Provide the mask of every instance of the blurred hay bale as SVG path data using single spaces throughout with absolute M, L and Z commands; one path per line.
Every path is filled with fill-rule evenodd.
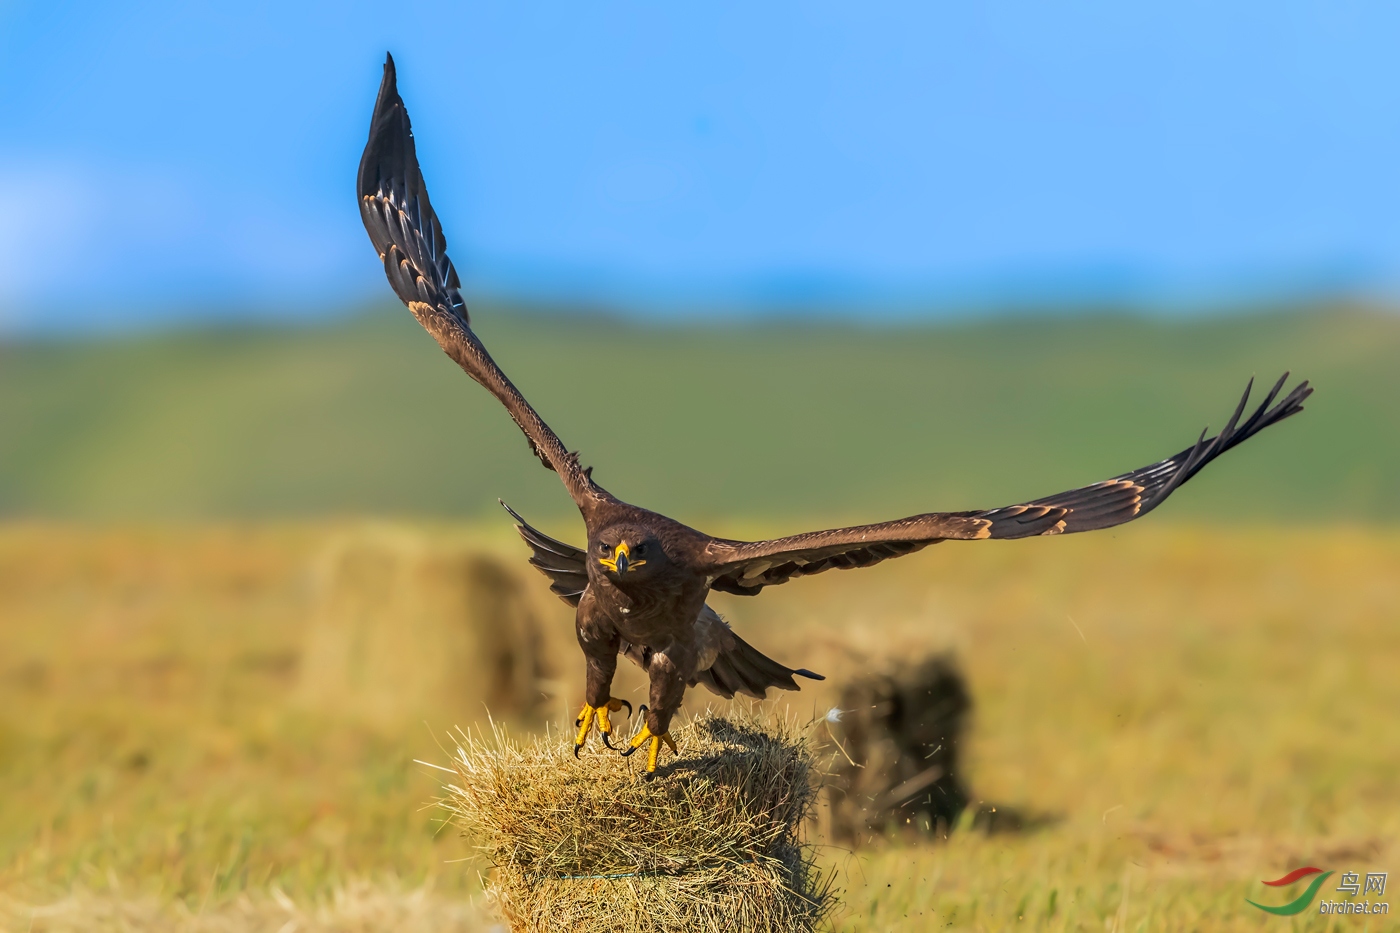
M 812 931 L 835 904 L 829 880 L 817 871 L 799 833 L 815 797 L 809 743 L 784 721 L 758 718 L 752 711 L 727 719 L 707 712 L 672 730 L 682 754 L 659 768 L 653 782 L 638 781 L 638 762 L 593 747 L 576 761 L 567 737 L 555 734 L 516 745 L 498 727 L 490 737 L 461 734 L 453 761 L 457 779 L 441 802 L 455 824 L 476 842 L 493 867 L 486 889 L 514 931 L 762 931 Z
M 498 717 L 538 718 L 553 686 L 537 609 L 522 580 L 495 556 L 465 547 L 435 542 L 404 531 L 382 530 L 346 536 L 330 545 L 317 561 L 313 613 L 302 666 L 300 691 L 303 702 L 331 713 L 355 715 L 383 726 L 402 725 L 424 715 L 448 713 L 455 721 L 480 719 L 487 707 Z
M 913 827 L 943 835 L 957 822 L 969 804 L 969 794 L 959 771 L 960 743 L 972 704 L 964 678 L 950 655 L 938 655 L 914 664 L 898 664 L 888 670 L 851 681 L 842 688 L 839 707 L 828 715 L 824 728 L 837 749 L 826 788 L 830 817 L 829 831 L 833 838 L 852 845 L 892 827 Z

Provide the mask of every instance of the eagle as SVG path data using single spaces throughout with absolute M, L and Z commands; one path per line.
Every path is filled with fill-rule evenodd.
M 529 562 L 551 580 L 550 589 L 575 609 L 576 636 L 585 660 L 585 702 L 576 721 L 575 757 L 596 728 L 605 746 L 628 755 L 646 746 L 645 780 L 655 773 L 661 746 L 677 751 L 668 729 L 688 687 L 700 684 L 727 699 L 739 694 L 763 698 L 769 688 L 798 690 L 796 678 L 823 679 L 809 670 L 787 668 L 746 644 L 706 602 L 711 591 L 750 596 L 794 579 L 836 569 L 863 568 L 949 540 L 996 540 L 1067 534 L 1117 526 L 1148 514 L 1215 458 L 1273 424 L 1299 413 L 1312 390 L 1305 380 L 1279 399 L 1289 373 L 1284 374 L 1249 415 L 1245 414 L 1253 379 L 1220 433 L 1196 441 L 1170 457 L 1100 482 L 1025 503 L 983 510 L 926 513 L 874 524 L 817 531 L 769 540 L 744 541 L 713 537 L 658 513 L 626 503 L 604 489 L 559 438 L 494 361 L 474 331 L 439 220 L 433 210 L 416 155 L 409 117 L 396 85 L 393 57 L 387 59 L 357 177 L 362 220 L 394 291 L 450 359 L 499 400 L 525 436 L 532 454 L 557 474 L 583 518 L 587 545 L 578 548 L 543 534 L 507 507 L 532 555 Z M 625 747 L 612 745 L 613 715 L 632 705 L 610 693 L 620 655 L 639 665 L 649 678 L 649 703 L 639 709 L 642 721 Z

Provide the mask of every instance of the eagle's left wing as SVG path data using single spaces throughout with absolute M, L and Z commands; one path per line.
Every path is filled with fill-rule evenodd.
M 1303 401 L 1314 391 L 1305 380 L 1274 406 L 1273 402 L 1289 376 L 1285 372 L 1250 418 L 1240 421 L 1253 386 L 1252 380 L 1222 433 L 1208 440 L 1203 433 L 1196 443 L 1173 456 L 1108 480 L 1022 504 L 987 510 L 923 514 L 884 523 L 815 532 L 760 542 L 743 542 L 714 539 L 706 547 L 705 568 L 713 589 L 743 595 L 754 595 L 764 587 L 832 569 L 851 569 L 909 554 L 940 541 L 1015 538 L 1096 530 L 1122 524 L 1147 514 L 1216 457 L 1264 429 L 1301 411 Z
M 358 174 L 358 193 L 362 220 L 396 294 L 441 347 L 465 372 L 499 399 L 527 438 L 531 450 L 546 467 L 556 472 L 581 510 L 607 495 L 580 464 L 497 365 L 473 331 L 439 220 L 432 207 L 416 155 L 416 147 L 408 115 L 396 86 L 396 73 L 393 58 L 388 56 Z

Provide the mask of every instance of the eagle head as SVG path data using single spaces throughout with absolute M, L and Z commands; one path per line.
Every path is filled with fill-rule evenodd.
M 631 526 L 617 526 L 603 530 L 592 547 L 593 557 L 604 570 L 615 577 L 633 579 L 654 573 L 658 565 L 666 562 L 666 556 L 654 534 L 643 528 Z

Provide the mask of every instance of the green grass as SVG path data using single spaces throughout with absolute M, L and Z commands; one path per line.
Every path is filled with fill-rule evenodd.
M 622 497 L 707 527 L 743 516 L 774 532 L 796 531 L 792 518 L 875 520 L 919 511 L 997 506 L 1100 479 L 1174 453 L 1207 425 L 1220 426 L 1251 373 L 1269 381 L 1286 368 L 1319 386 L 1307 413 L 1218 463 L 1160 513 L 1185 517 L 1372 520 L 1400 518 L 1400 387 L 1400 316 L 1339 311 L 1173 323 L 1122 317 L 1011 320 L 939 326 L 868 327 L 792 323 L 704 328 L 646 327 L 602 319 L 488 311 L 477 315 L 479 332 L 505 369 L 604 485 Z M 110 519 L 231 517 L 326 513 L 491 516 L 499 496 L 535 517 L 564 517 L 570 509 L 554 478 L 533 464 L 522 439 L 496 402 L 446 360 L 401 307 L 305 330 L 211 331 L 94 341 L 29 342 L 0 347 L 0 514 Z

